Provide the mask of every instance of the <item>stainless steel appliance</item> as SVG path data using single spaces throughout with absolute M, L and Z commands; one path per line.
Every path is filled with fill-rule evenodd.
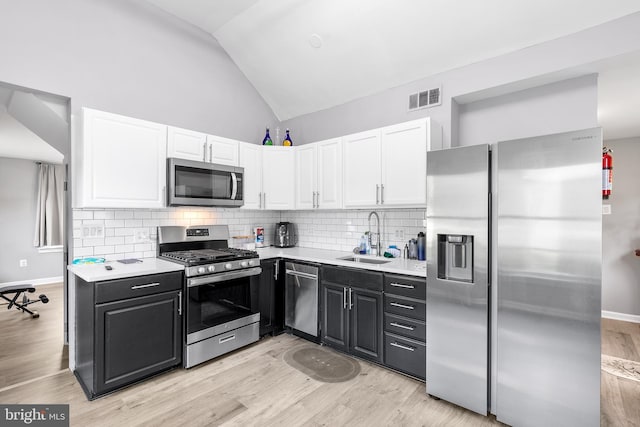
M 288 222 L 280 222 L 276 223 L 274 240 L 274 246 L 283 248 L 290 247 L 294 247 L 297 243 L 297 236 L 295 224 Z
M 158 256 L 163 259 L 179 263 L 185 266 L 184 299 L 184 308 L 186 315 L 183 366 L 188 368 L 258 340 L 260 315 L 258 302 L 260 262 L 256 251 L 228 248 L 229 231 L 227 226 L 221 225 L 187 227 L 167 226 L 158 228 Z
M 169 206 L 205 206 L 238 207 L 243 206 L 243 168 L 174 158 L 168 158 L 167 182 L 168 202 Z
M 315 266 L 288 262 L 285 265 L 286 270 L 285 285 L 285 326 L 289 327 L 295 330 L 300 331 L 317 338 L 318 336 L 318 268 Z
M 600 187 L 602 134 L 600 128 L 574 132 L 429 152 L 427 162 L 427 393 L 482 414 L 494 413 L 499 421 L 516 426 L 560 425 L 567 426 L 598 426 L 600 421 L 601 217 Z

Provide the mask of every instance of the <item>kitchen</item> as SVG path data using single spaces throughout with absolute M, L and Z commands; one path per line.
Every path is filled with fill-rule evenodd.
M 633 35 L 636 14 L 579 34 L 571 34 L 564 40 L 536 45 L 534 53 L 548 55 L 551 60 L 539 62 L 531 52 L 519 51 L 428 78 L 391 89 L 383 93 L 325 110 L 297 117 L 282 108 L 277 118 L 271 111 L 277 101 L 270 101 L 270 108 L 237 69 L 223 74 L 234 66 L 219 45 L 192 27 L 151 6 L 125 2 L 110 7 L 104 2 L 70 2 L 71 12 L 38 4 L 68 26 L 54 29 L 46 17 L 31 17 L 41 26 L 59 35 L 57 39 L 66 55 L 52 58 L 48 67 L 53 71 L 45 76 L 24 72 L 26 67 L 39 65 L 34 56 L 24 64 L 6 68 L 0 76 L 0 80 L 68 95 L 72 101 L 72 114 L 78 127 L 83 119 L 82 107 L 211 136 L 224 144 L 224 137 L 256 146 L 263 138 L 265 125 L 271 127 L 272 137 L 279 126 L 281 139 L 286 128 L 291 128 L 295 150 L 301 149 L 309 143 L 374 131 L 429 117 L 442 129 L 442 141 L 432 145 L 431 149 L 470 144 L 470 134 L 483 135 L 490 141 L 554 133 L 597 126 L 594 104 L 595 79 L 586 74 L 565 73 L 563 79 L 553 80 L 549 75 L 613 56 L 637 51 L 633 37 L 624 37 L 624 43 L 612 34 L 623 29 Z M 376 209 L 382 218 L 382 242 L 400 247 L 424 227 L 425 207 L 419 203 L 409 203 L 390 208 L 375 209 L 376 201 L 354 200 L 350 208 L 313 209 L 299 210 L 277 206 L 266 209 L 196 208 L 158 207 L 163 201 L 162 179 L 156 174 L 155 192 L 154 207 L 120 207 L 104 204 L 74 209 L 74 223 L 69 231 L 104 227 L 104 235 L 85 238 L 97 240 L 94 246 L 70 239 L 70 258 L 100 256 L 111 259 L 156 257 L 157 226 L 229 224 L 231 236 L 240 236 L 257 226 L 264 226 L 267 245 L 273 243 L 276 223 L 288 221 L 299 225 L 300 247 L 349 252 L 367 229 L 368 213 Z M 555 56 L 561 42 L 586 43 L 595 33 L 603 39 L 611 38 L 611 45 L 594 50 L 589 58 Z M 410 94 L 442 85 L 442 106 L 408 112 L 405 101 Z M 99 32 L 91 40 L 97 48 L 88 50 L 79 34 L 94 34 L 95 15 L 104 16 L 105 22 L 117 22 L 120 31 L 107 37 Z M 376 159 L 362 158 L 347 173 L 359 171 L 362 181 L 375 188 L 370 192 L 375 198 L 376 172 L 365 166 Z M 123 74 L 117 61 L 135 61 L 137 49 L 150 55 L 111 87 L 98 84 Z M 72 154 L 72 178 L 74 197 L 84 197 L 84 192 L 75 185 L 87 185 L 80 162 Z M 40 40 L 8 23 L 4 31 L 22 35 L 36 53 L 41 49 Z M 489 132 L 487 123 L 498 123 L 490 114 L 503 115 L 510 128 L 497 135 Z M 278 167 L 280 187 L 299 183 L 294 172 L 288 176 Z M 295 193 L 283 201 L 271 198 L 274 190 L 268 189 L 262 203 L 296 203 Z M 193 67 L 194 57 L 208 61 L 208 69 L 218 72 L 214 80 L 200 67 Z M 496 77 L 495 73 L 483 71 L 487 67 L 492 70 L 514 67 L 511 75 Z M 112 160 L 127 165 L 127 152 L 111 152 Z M 175 56 L 170 59 L 154 46 L 159 39 Z M 121 184 L 124 189 L 151 174 L 143 173 Z M 146 155 L 135 165 L 144 171 L 152 155 Z M 375 372 L 395 384 L 398 380 L 374 366 Z M 24 16 L 23 6 L 10 6 L 17 17 Z M 78 72 L 89 66 L 92 82 Z M 166 84 L 174 74 L 182 76 L 179 83 Z M 260 164 L 265 168 L 274 167 L 277 158 Z M 484 100 L 495 96 L 499 100 L 489 107 Z M 252 191 L 253 203 L 259 206 L 258 191 Z M 136 44 L 131 50 L 120 51 L 127 42 Z M 228 44 L 230 54 L 237 63 L 242 58 L 232 56 L 234 47 Z M 263 345 L 276 345 L 264 342 L 246 351 L 253 351 Z M 404 171 L 403 182 L 414 177 Z M 539 120 L 522 121 L 521 117 L 535 117 Z M 105 52 L 115 60 L 104 61 Z M 562 116 L 557 113 L 566 110 L 573 112 Z M 146 383 L 141 383 L 135 390 L 143 390 Z M 221 32 L 218 38 L 224 44 L 225 37 Z M 545 74 L 550 80 L 535 79 Z M 362 192 L 355 187 L 353 196 Z M 244 157 L 239 147 L 238 158 Z

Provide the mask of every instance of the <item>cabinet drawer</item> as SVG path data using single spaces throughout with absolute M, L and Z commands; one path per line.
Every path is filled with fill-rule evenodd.
M 411 338 L 422 342 L 426 342 L 426 322 L 421 321 L 388 313 L 385 313 L 384 318 L 384 329 L 385 331 Z
M 389 313 L 424 321 L 426 320 L 426 303 L 413 300 L 392 295 L 385 294 L 384 299 L 384 309 L 385 313 Z
M 400 275 L 385 274 L 384 279 L 384 291 L 391 294 L 409 297 L 421 300 L 426 300 L 426 279 L 413 278 Z
M 383 274 L 381 273 L 367 271 L 345 267 L 325 267 L 322 268 L 321 273 L 322 280 L 337 284 L 353 287 L 378 291 L 382 291 L 383 287 Z
M 426 346 L 422 343 L 385 332 L 385 365 L 398 370 L 422 379 L 426 378 Z
M 95 283 L 95 303 L 102 303 L 148 295 L 182 289 L 182 271 L 162 274 L 132 277 L 128 278 L 99 282 Z

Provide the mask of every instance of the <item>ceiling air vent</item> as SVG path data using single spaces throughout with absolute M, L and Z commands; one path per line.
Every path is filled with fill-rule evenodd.
M 426 108 L 441 105 L 441 87 L 438 87 L 409 95 L 409 111 L 413 110 Z

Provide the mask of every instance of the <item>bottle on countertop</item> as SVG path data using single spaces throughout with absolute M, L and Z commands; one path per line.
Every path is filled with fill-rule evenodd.
M 288 128 L 286 130 L 286 135 L 283 141 L 282 145 L 285 146 L 291 146 L 293 145 L 292 141 L 290 137 L 290 132 Z
M 417 250 L 418 260 L 422 261 L 426 260 L 426 237 L 424 232 L 420 232 L 418 233 L 417 246 Z
M 418 255 L 417 252 L 417 242 L 415 238 L 413 238 L 409 240 L 408 245 L 408 258 L 411 259 L 417 259 Z
M 273 144 L 273 143 L 269 134 L 269 129 L 267 126 L 265 136 L 262 142 L 262 145 L 267 145 L 272 146 Z

